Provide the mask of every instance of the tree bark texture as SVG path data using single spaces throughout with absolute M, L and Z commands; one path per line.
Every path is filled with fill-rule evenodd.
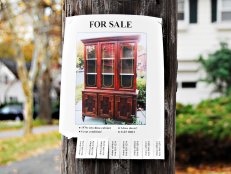
M 24 120 L 24 135 L 30 135 L 32 133 L 33 121 L 33 90 L 32 88 L 29 92 L 29 93 L 26 97 L 25 107 Z
M 51 89 L 52 81 L 50 74 L 50 72 L 47 68 L 43 73 L 40 81 L 39 90 L 39 111 L 40 111 L 39 115 L 40 119 L 41 119 L 47 123 L 47 124 L 51 124 L 52 122 L 52 107 L 50 93 Z
M 64 0 L 63 5 L 63 32 L 65 27 L 64 25 L 65 17 L 78 15 L 91 14 L 125 14 L 144 15 L 157 17 L 161 17 L 163 20 L 163 33 L 164 55 L 165 90 L 165 160 L 118 160 L 86 159 L 75 159 L 75 153 L 77 140 L 76 138 L 68 139 L 63 135 L 62 140 L 61 168 L 62 174 L 127 174 L 129 173 L 134 174 L 160 174 L 175 173 L 175 115 L 176 93 L 176 84 L 177 62 L 176 56 L 177 40 L 177 11 L 176 0 Z

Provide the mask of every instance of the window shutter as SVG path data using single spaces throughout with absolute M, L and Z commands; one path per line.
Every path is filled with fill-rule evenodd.
M 216 22 L 217 20 L 217 0 L 211 0 L 211 20 L 212 22 Z
M 197 23 L 197 6 L 198 0 L 189 0 L 190 13 L 189 11 L 190 15 L 190 21 L 189 19 L 190 23 Z

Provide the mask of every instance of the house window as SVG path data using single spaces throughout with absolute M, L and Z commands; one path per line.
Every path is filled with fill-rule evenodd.
M 9 96 L 10 102 L 17 102 L 18 100 L 18 98 L 14 96 L 10 96 L 10 98 Z
M 5 74 L 4 79 L 5 84 L 8 84 L 9 80 L 7 74 L 6 76 Z
M 194 82 L 182 82 L 182 88 L 196 88 L 196 84 L 198 83 Z
M 178 0 L 178 20 L 182 20 L 181 21 L 185 20 L 185 0 Z
M 183 25 L 191 23 L 196 23 L 197 21 L 197 0 L 179 0 L 177 1 L 178 3 L 178 11 L 177 15 L 178 19 L 178 23 L 181 25 L 182 23 Z
M 218 3 L 218 17 L 219 21 L 223 22 L 230 21 L 231 21 L 231 0 L 219 0 Z

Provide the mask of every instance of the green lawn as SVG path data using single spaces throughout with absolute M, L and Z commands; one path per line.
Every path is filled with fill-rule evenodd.
M 34 135 L 34 134 L 27 136 L 23 137 L 13 138 L 4 139 L 0 140 L 0 165 L 4 165 L 10 162 L 11 162 L 23 159 L 31 156 L 44 151 L 48 149 L 56 147 L 60 145 L 61 139 L 61 135 L 57 132 L 59 131 L 54 131 L 52 132 L 45 133 L 41 134 L 38 134 Z
M 0 131 L 6 131 L 15 130 L 23 128 L 23 121 L 0 121 Z M 35 120 L 33 120 L 33 127 L 37 127 L 41 126 L 46 125 L 44 121 L 37 119 Z M 53 119 L 52 122 L 53 125 L 58 125 L 58 120 Z

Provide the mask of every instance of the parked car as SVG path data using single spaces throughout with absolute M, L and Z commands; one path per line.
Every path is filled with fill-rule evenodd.
M 7 105 L 6 105 L 0 108 L 0 120 L 21 120 L 25 119 L 23 117 L 23 105 L 17 104 L 9 104 Z M 59 107 L 54 107 L 56 108 L 52 109 L 52 118 L 55 119 L 59 119 Z M 34 119 L 37 118 L 38 114 L 38 107 L 37 109 L 35 105 L 33 116 Z
M 1 108 L 0 109 L 0 120 L 23 120 L 23 106 L 21 105 L 15 104 L 11 104 L 13 105 L 6 105 Z
M 58 110 L 52 111 L 52 119 L 59 119 L 59 108 Z

